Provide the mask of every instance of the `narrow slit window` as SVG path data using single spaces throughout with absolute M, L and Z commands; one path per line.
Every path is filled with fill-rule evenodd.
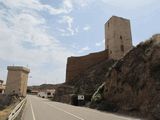
M 120 36 L 121 41 L 122 40 L 122 36 Z
M 124 45 L 121 45 L 121 51 L 124 52 Z

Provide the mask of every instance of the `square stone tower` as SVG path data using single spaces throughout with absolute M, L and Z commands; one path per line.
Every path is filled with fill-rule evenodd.
M 8 75 L 7 78 L 6 87 L 5 94 L 9 95 L 16 94 L 20 96 L 26 96 L 27 87 L 28 75 L 30 71 L 29 69 L 24 67 L 18 66 L 9 66 L 7 67 L 8 71 Z
M 122 17 L 112 16 L 109 20 L 105 25 L 105 48 L 108 49 L 109 54 L 109 58 L 111 58 L 117 60 L 124 56 L 124 54 L 132 48 L 132 39 L 131 30 L 130 21 L 128 19 L 120 18 Z

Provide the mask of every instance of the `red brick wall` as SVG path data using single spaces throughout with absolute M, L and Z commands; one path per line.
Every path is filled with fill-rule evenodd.
M 66 82 L 73 79 L 73 78 L 79 74 L 80 74 L 86 70 L 88 68 L 94 65 L 95 65 L 100 62 L 106 59 L 108 59 L 108 50 L 105 50 L 100 52 L 94 53 L 92 53 L 88 55 L 79 57 L 69 57 L 67 61 L 66 79 Z

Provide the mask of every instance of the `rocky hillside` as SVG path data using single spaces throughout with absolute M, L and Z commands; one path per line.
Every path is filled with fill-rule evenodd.
M 98 64 L 91 67 L 85 71 L 81 74 L 80 74 L 74 78 L 74 79 L 67 83 L 70 85 L 74 86 L 75 90 L 75 93 L 78 94 L 93 94 L 100 85 L 104 82 L 104 78 L 106 73 L 106 71 L 108 71 L 110 67 L 114 64 L 115 61 L 111 59 L 110 59 L 103 61 Z
M 44 91 L 48 89 L 55 89 L 60 85 L 62 84 L 43 84 L 41 85 L 37 86 L 39 85 L 35 86 L 28 86 L 28 88 L 26 89 L 36 91 L 38 90 L 39 91 Z
M 96 90 L 104 81 L 105 76 L 106 72 L 107 71 L 108 71 L 111 66 L 115 63 L 115 61 L 111 59 L 110 59 L 103 61 L 98 64 L 93 66 L 89 68 L 85 71 L 77 76 L 72 80 L 59 86 L 56 90 L 56 92 L 54 100 L 56 101 L 68 103 L 70 102 L 69 100 L 72 94 L 76 95 L 81 94 L 86 95 L 86 97 L 90 97 L 87 99 L 90 99 L 91 98 L 93 94 Z
M 140 117 L 149 119 L 160 120 L 160 35 L 155 35 L 149 40 L 143 43 L 141 43 L 130 51 L 120 60 L 113 65 L 109 72 L 106 72 L 105 83 L 102 85 L 100 87 L 96 92 L 92 98 L 92 103 L 98 108 L 103 110 L 112 111 L 120 113 L 124 113 L 128 115 L 132 115 Z

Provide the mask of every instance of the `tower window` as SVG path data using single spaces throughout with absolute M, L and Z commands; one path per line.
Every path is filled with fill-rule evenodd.
M 122 40 L 122 36 L 120 36 L 121 41 Z
M 124 52 L 124 45 L 121 45 L 121 51 Z
M 109 24 L 108 22 L 108 26 L 109 28 Z

